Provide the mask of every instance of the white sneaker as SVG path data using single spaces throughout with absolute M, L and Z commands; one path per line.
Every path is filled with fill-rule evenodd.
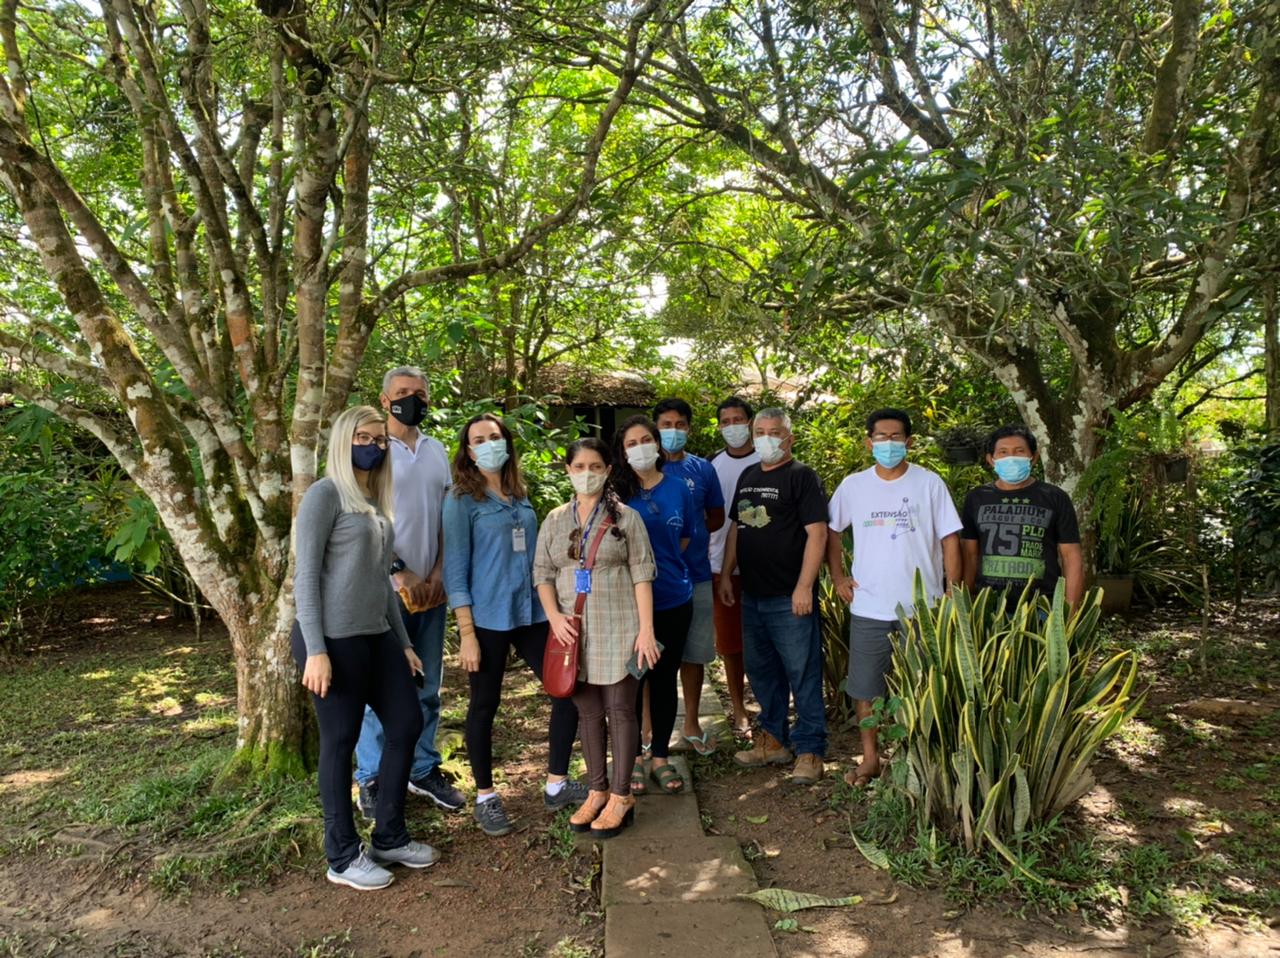
M 384 888 L 394 881 L 394 876 L 386 869 L 381 867 L 372 860 L 363 845 L 359 854 L 351 860 L 343 871 L 339 872 L 329 867 L 326 878 L 331 882 L 350 887 L 357 890 L 374 890 Z
M 400 864 L 408 867 L 418 869 L 426 868 L 436 863 L 441 857 L 438 851 L 429 845 L 411 840 L 404 845 L 391 849 L 380 849 L 370 846 L 368 856 L 376 865 Z

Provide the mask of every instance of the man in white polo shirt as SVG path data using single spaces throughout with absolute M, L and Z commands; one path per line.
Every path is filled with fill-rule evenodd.
M 912 615 L 914 576 L 920 570 L 930 602 L 962 579 L 962 563 L 959 533 L 963 525 L 944 480 L 931 470 L 906 462 L 912 439 L 909 414 L 891 408 L 877 410 L 868 416 L 866 445 L 876 464 L 846 477 L 830 500 L 827 557 L 835 588 L 851 609 L 849 670 L 845 690 L 855 701 L 858 720 L 870 717 L 874 700 L 886 695 L 892 652 L 891 636 L 899 630 L 898 607 Z M 845 781 L 859 788 L 881 773 L 876 729 L 861 729 L 862 761 L 857 769 L 846 774 Z M 852 576 L 845 568 L 842 533 L 851 526 L 853 542 Z
M 425 375 L 417 367 L 401 366 L 385 373 L 380 403 L 387 412 L 394 494 L 395 555 L 389 573 L 397 590 L 407 590 L 414 607 L 426 610 L 410 613 L 401 603 L 401 613 L 412 644 L 423 665 L 423 682 L 418 694 L 425 724 L 415 749 L 408 790 L 449 811 L 457 810 L 466 802 L 463 793 L 444 778 L 435 742 L 439 721 L 446 609 L 442 575 L 442 510 L 445 493 L 451 483 L 449 459 L 442 444 L 418 431 L 428 409 L 428 385 Z M 361 811 L 369 819 L 376 803 L 377 773 L 383 746 L 383 730 L 375 713 L 367 707 L 356 751 L 356 779 L 359 786 Z

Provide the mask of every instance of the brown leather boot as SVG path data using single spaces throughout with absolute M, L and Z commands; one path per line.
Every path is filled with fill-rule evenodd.
M 792 780 L 799 784 L 813 784 L 817 782 L 823 777 L 824 765 L 822 758 L 815 754 L 809 753 L 802 753 L 797 757 L 793 771 Z
M 761 728 L 754 738 L 752 748 L 735 753 L 734 760 L 737 764 L 747 767 L 760 767 L 766 765 L 776 765 L 789 764 L 793 759 L 792 752 Z
M 591 790 L 587 797 L 571 817 L 569 821 L 571 831 L 578 833 L 590 832 L 592 823 L 606 806 L 609 800 L 610 794 L 609 790 Z
M 621 796 L 611 793 L 608 803 L 591 824 L 591 835 L 598 840 L 614 837 L 624 829 L 634 821 L 635 798 L 629 795 Z

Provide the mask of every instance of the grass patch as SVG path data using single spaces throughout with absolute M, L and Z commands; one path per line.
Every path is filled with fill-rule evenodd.
M 877 784 L 861 825 L 854 829 L 860 839 L 870 841 L 887 853 L 891 877 L 913 886 L 939 889 L 952 905 L 965 909 L 996 900 L 1012 901 L 1018 914 L 1080 912 L 1101 923 L 1164 918 L 1182 932 L 1195 932 L 1228 915 L 1261 928 L 1280 900 L 1274 863 L 1280 853 L 1280 828 L 1270 816 L 1256 817 L 1250 823 L 1263 827 L 1231 835 L 1218 851 L 1206 851 L 1193 833 L 1180 829 L 1173 844 L 1147 841 L 1137 844 L 1103 839 L 1059 818 L 1026 834 L 1012 848 L 1022 868 L 1014 869 L 992 849 L 972 854 L 935 830 L 918 830 L 911 807 L 903 796 Z M 1202 823 L 1214 836 L 1223 833 L 1218 811 L 1205 809 Z
M 214 784 L 234 752 L 234 679 L 225 646 L 219 641 L 193 646 L 162 645 L 99 652 L 66 662 L 30 661 L 0 676 L 0 750 L 6 771 L 0 778 L 0 850 L 57 854 L 99 852 L 105 861 L 143 869 L 155 886 L 168 894 L 183 895 L 200 883 L 215 881 L 232 887 L 264 881 L 303 855 L 313 858 L 320 854 L 319 805 L 314 781 L 282 781 L 264 785 Z

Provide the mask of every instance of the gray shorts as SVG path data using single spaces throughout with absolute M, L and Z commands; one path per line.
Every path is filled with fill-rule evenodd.
M 692 616 L 683 653 L 683 662 L 705 665 L 711 663 L 716 657 L 713 612 L 713 581 L 694 583 L 692 602 Z
M 892 653 L 891 635 L 901 632 L 901 624 L 898 620 L 884 621 L 851 615 L 848 676 L 845 685 L 845 691 L 855 700 L 870 701 L 887 695 L 886 677 L 891 669 Z

